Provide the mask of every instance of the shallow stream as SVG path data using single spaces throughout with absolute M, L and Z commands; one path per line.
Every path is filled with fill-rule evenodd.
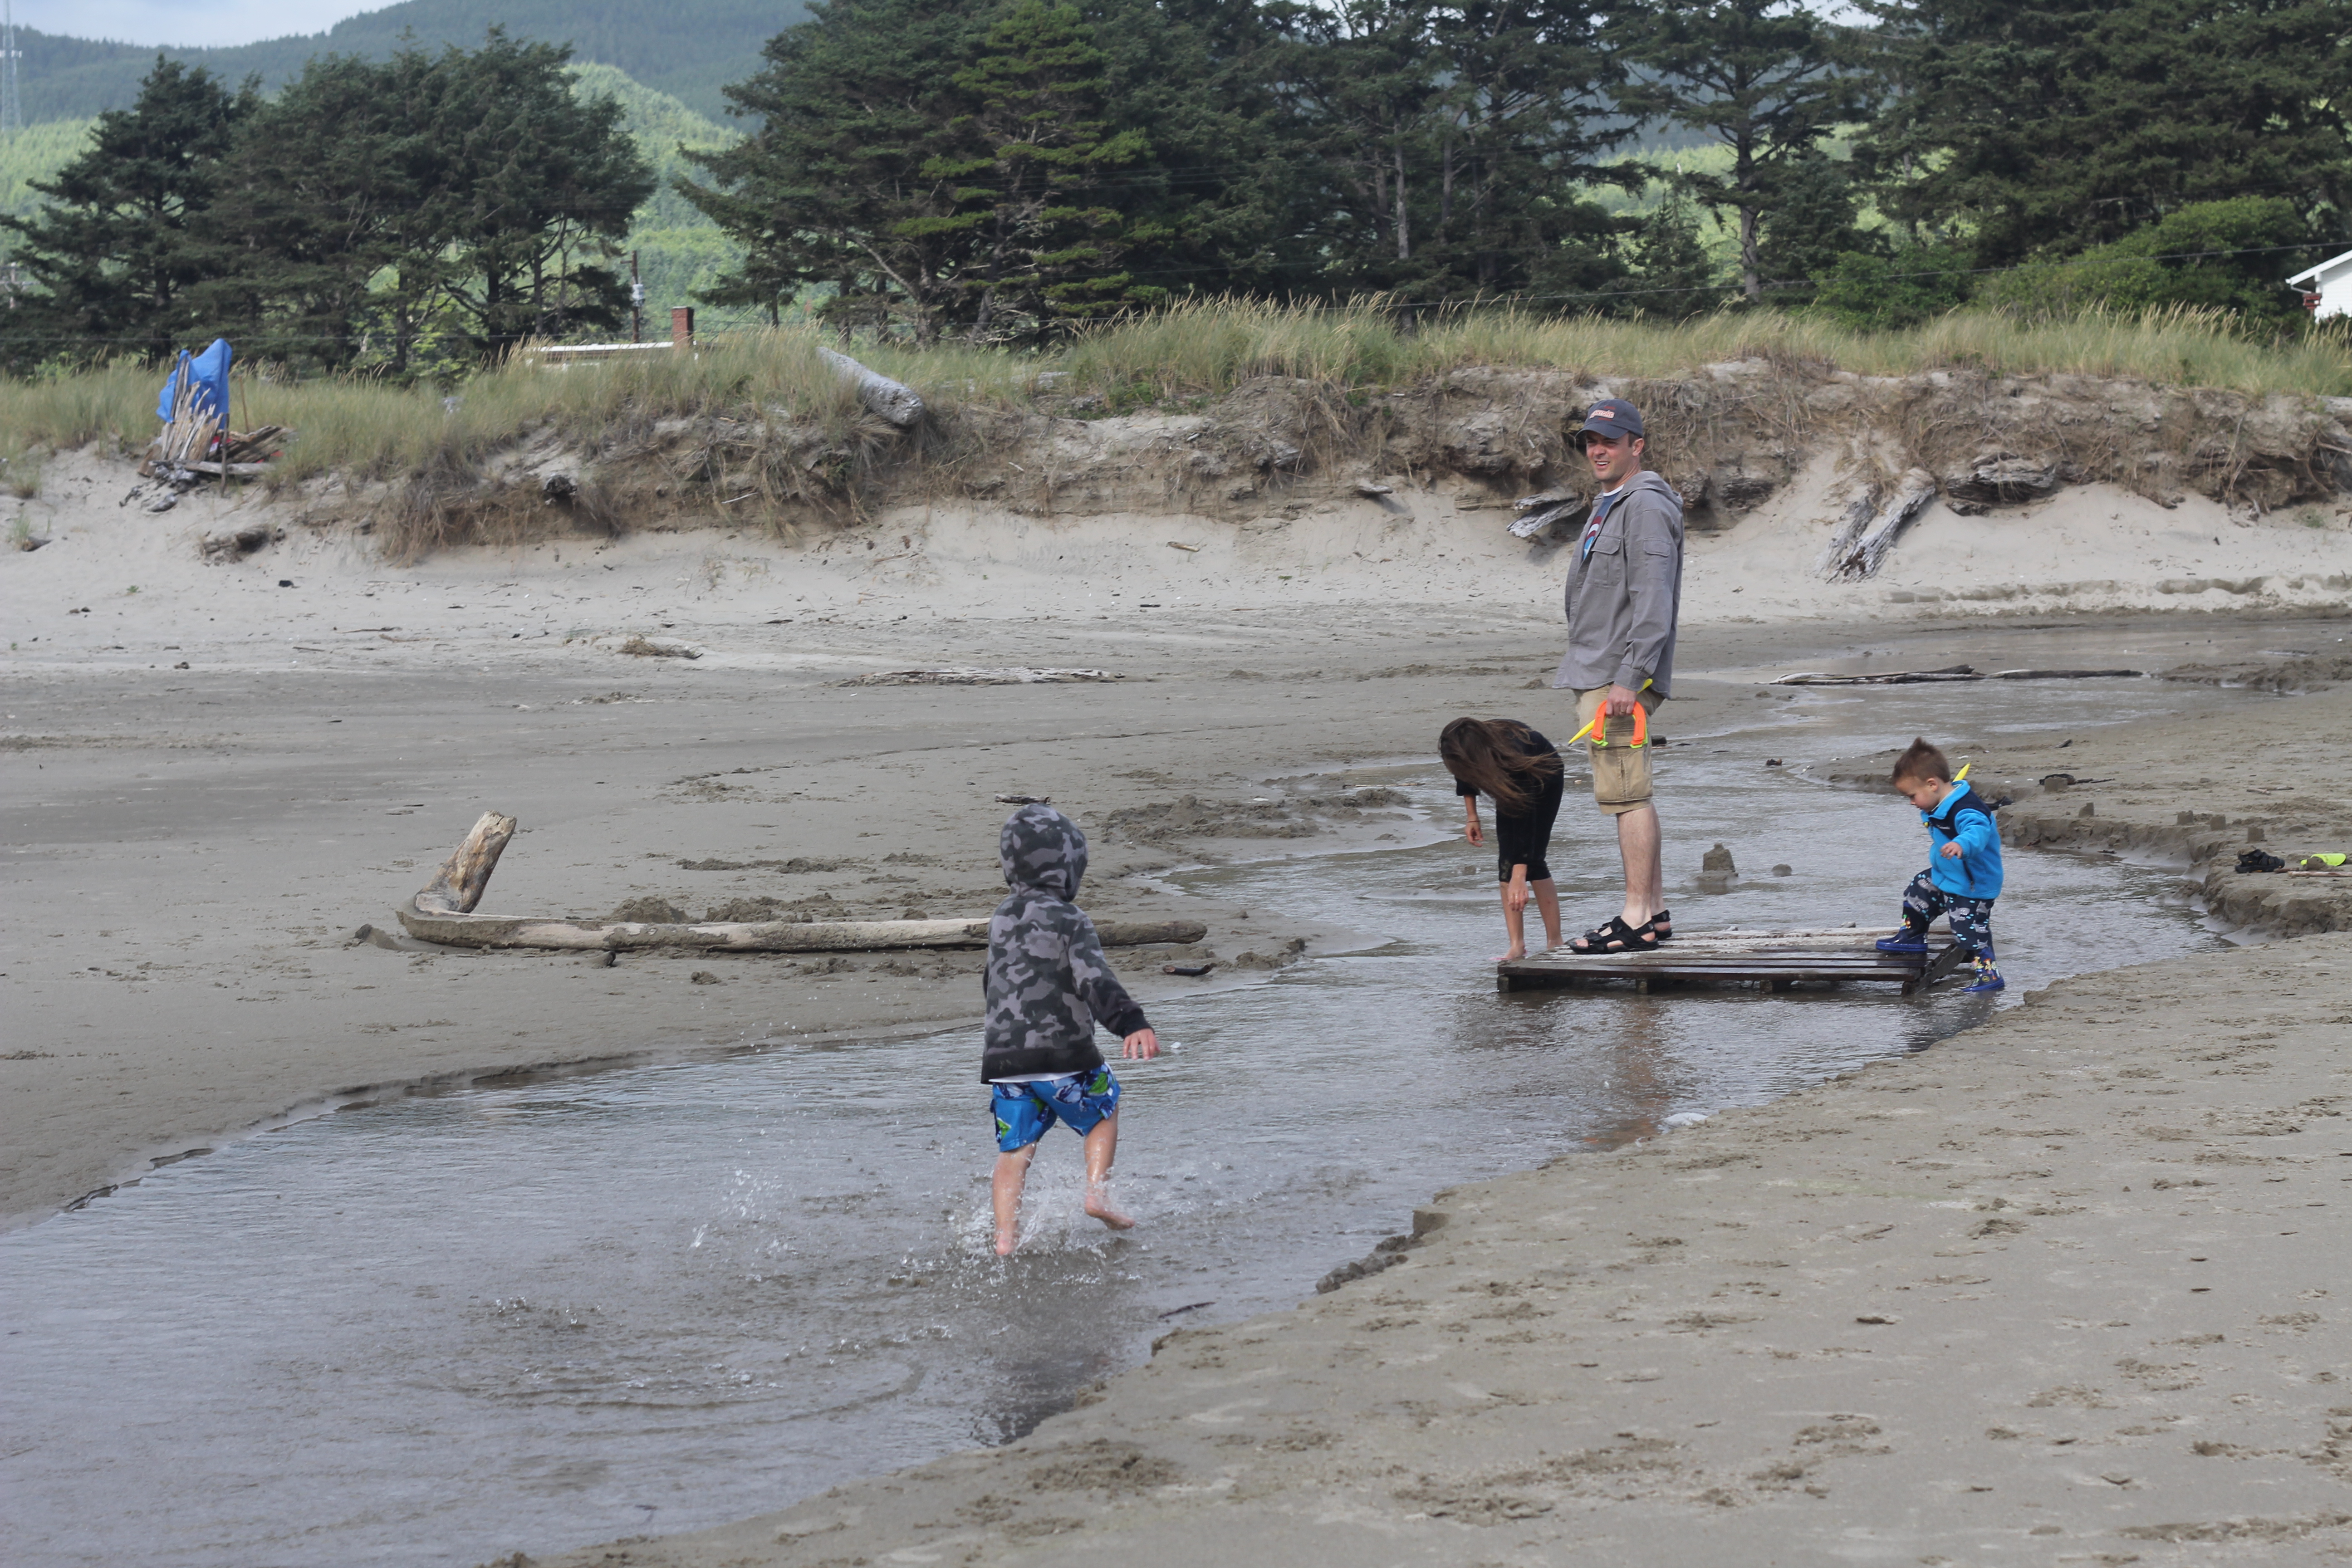
M 1864 987 L 1834 994 L 1496 994 L 1485 962 L 1500 946 L 1490 858 L 1458 842 L 1198 870 L 1172 881 L 1390 937 L 1384 947 L 1303 962 L 1258 986 L 1155 1005 L 1168 1055 L 1128 1068 L 1118 1191 L 1142 1226 L 1116 1239 L 1078 1213 L 1077 1142 L 1057 1131 L 1038 1160 L 1023 1254 L 1000 1262 L 987 1249 L 988 1121 L 971 1029 L 488 1088 L 345 1111 L 234 1143 L 0 1241 L 0 1484 L 14 1564 L 453 1563 L 719 1522 L 781 1506 L 844 1479 L 1023 1433 L 1090 1382 L 1143 1359 L 1156 1333 L 1294 1304 L 1332 1267 L 1362 1256 L 1440 1187 L 1667 1131 L 1669 1117 L 1759 1102 L 1875 1058 L 1924 1048 L 2056 977 L 2215 946 L 2160 871 L 2014 850 L 1994 928 L 2012 989 L 2001 999 Z M 1678 734 L 1661 758 L 1671 899 L 1683 926 L 1885 922 L 1925 848 L 1915 817 L 1894 798 L 1829 790 L 1780 768 L 1909 736 L 2126 720 L 2243 697 L 2120 680 L 2003 689 L 1969 686 L 1774 694 L 1719 734 Z M 1572 931 L 1611 911 L 1614 845 L 1572 791 L 1553 850 Z M 1458 810 L 1433 763 L 1360 773 L 1403 783 L 1440 825 Z M 1706 897 L 1689 884 L 1702 849 L 1723 840 L 1746 875 L 1735 892 Z M 2059 651 L 2079 663 L 2131 654 L 2072 635 Z M 2037 661 L 2013 637 L 1981 667 Z

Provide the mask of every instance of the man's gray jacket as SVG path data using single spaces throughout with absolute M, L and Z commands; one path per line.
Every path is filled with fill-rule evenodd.
M 1683 544 L 1682 505 L 1675 490 L 1656 473 L 1644 471 L 1633 477 L 1609 512 L 1587 552 L 1580 535 L 1574 546 L 1564 595 L 1569 647 L 1550 685 L 1582 690 L 1619 684 L 1638 693 L 1646 682 L 1661 700 L 1669 696 L 1681 585 Z

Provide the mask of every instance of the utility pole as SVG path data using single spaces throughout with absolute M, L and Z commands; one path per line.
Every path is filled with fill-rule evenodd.
M 632 270 L 631 296 L 632 307 L 632 344 L 642 342 L 642 320 L 645 289 L 639 277 L 638 250 L 633 249 L 631 254 Z
M 0 0 L 0 136 L 13 137 L 24 128 L 19 81 L 18 60 L 20 57 L 13 18 L 13 0 Z

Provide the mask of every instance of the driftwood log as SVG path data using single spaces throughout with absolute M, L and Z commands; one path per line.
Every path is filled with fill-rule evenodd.
M 429 883 L 415 896 L 411 905 L 422 913 L 457 914 L 468 913 L 478 905 L 499 860 L 518 826 L 517 818 L 500 813 L 486 811 Z
M 884 421 L 900 429 L 909 428 L 920 420 L 925 408 L 921 398 L 913 389 L 875 372 L 845 355 L 821 347 L 818 352 L 823 360 L 853 386 L 861 403 Z
M 847 952 L 985 947 L 988 940 L 988 919 L 823 921 L 740 921 L 677 923 L 584 921 L 542 916 L 486 916 L 473 913 L 516 826 L 515 817 L 486 812 L 430 883 L 395 913 L 406 933 L 421 940 L 457 946 L 620 952 L 658 949 L 727 952 Z M 1195 942 L 1206 936 L 1206 926 L 1198 921 L 1097 921 L 1098 935 L 1107 947 Z
M 1888 485 L 1874 483 L 1851 505 L 1821 563 L 1823 575 L 1832 578 L 1865 578 L 1874 575 L 1906 524 L 1937 493 L 1934 479 L 1925 469 L 1912 468 Z

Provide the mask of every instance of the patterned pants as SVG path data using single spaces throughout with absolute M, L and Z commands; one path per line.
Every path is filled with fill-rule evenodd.
M 1995 957 L 1989 927 L 1994 900 L 1957 897 L 1934 884 L 1930 871 L 1922 870 L 1906 889 L 1903 900 L 1904 921 L 1912 930 L 1922 932 L 1937 915 L 1948 915 L 1956 944 L 1973 958 L 1990 963 Z

